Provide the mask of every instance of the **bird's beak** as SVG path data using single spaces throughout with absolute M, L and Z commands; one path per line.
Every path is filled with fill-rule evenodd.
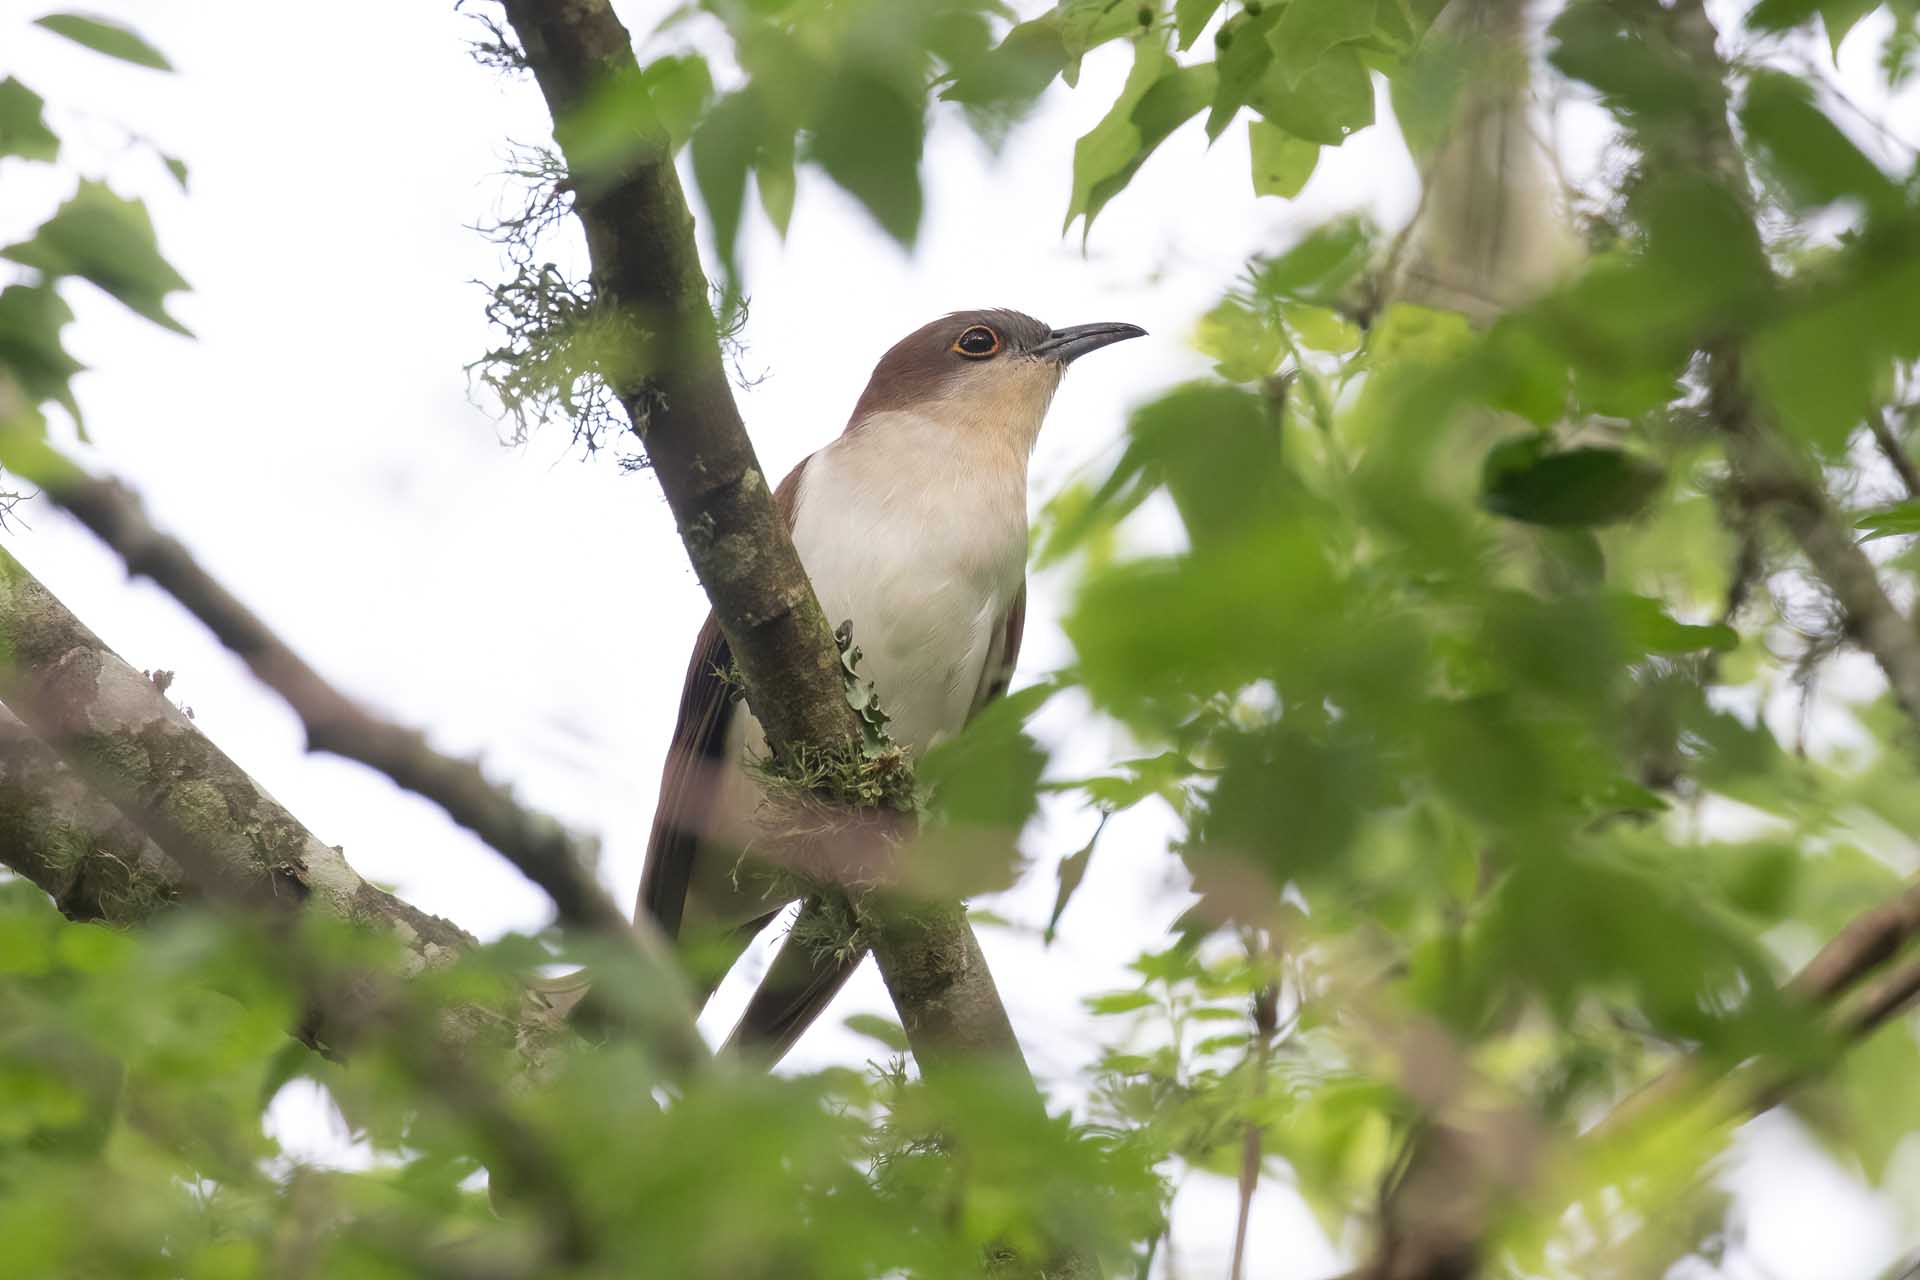
M 1066 365 L 1083 355 L 1114 343 L 1146 335 L 1146 331 L 1139 326 L 1117 322 L 1102 322 L 1068 327 L 1051 331 L 1045 340 L 1030 349 L 1029 354 L 1033 357 Z

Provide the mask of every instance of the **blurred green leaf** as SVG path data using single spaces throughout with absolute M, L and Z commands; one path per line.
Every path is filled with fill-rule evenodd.
M 1089 998 L 1086 1003 L 1090 1011 L 1097 1015 L 1115 1015 L 1133 1012 L 1150 1006 L 1154 1001 L 1149 993 L 1139 990 L 1115 992 Z
M 108 19 L 74 13 L 57 13 L 36 19 L 37 25 L 102 54 L 148 68 L 168 71 L 172 69 L 167 59 L 130 28 Z
M 1287 298 L 1322 304 L 1337 301 L 1345 288 L 1364 270 L 1371 252 L 1371 240 L 1367 224 L 1356 218 L 1343 218 L 1315 229 L 1291 249 L 1276 257 L 1260 259 L 1254 264 L 1255 288 L 1264 296 L 1278 299 Z
M 908 1041 L 905 1031 L 896 1020 L 871 1014 L 862 1013 L 848 1016 L 844 1024 L 848 1029 L 874 1040 L 895 1053 L 904 1053 L 908 1051 Z
M 1054 690 L 1045 684 L 1026 688 L 996 700 L 974 717 L 962 732 L 935 745 L 918 763 L 918 779 L 933 792 L 936 812 L 946 821 L 970 825 L 998 827 L 1018 831 L 1035 812 L 1038 780 L 1047 758 L 1024 730 L 1024 721 Z
M 1857 520 L 1855 527 L 1869 532 L 1861 541 L 1865 542 L 1893 536 L 1902 536 L 1920 533 L 1920 501 L 1908 501 L 1866 514 Z
M 32 160 L 50 163 L 58 158 L 59 138 L 46 126 L 43 115 L 43 98 L 16 79 L 9 77 L 0 81 L 0 156 L 12 155 Z
M 653 112 L 676 150 L 687 143 L 698 120 L 713 97 L 714 86 L 705 60 L 698 55 L 665 55 L 647 64 L 641 71 L 641 84 L 651 104 Z
M 1135 41 L 1135 63 L 1124 88 L 1107 116 L 1075 145 L 1073 172 L 1073 188 L 1063 228 L 1070 227 L 1076 216 L 1085 218 L 1083 232 L 1088 232 L 1100 209 L 1126 186 L 1148 156 L 1180 125 L 1204 107 L 1213 90 L 1214 72 L 1210 65 L 1178 67 L 1155 37 L 1148 33 Z
M 1083 880 L 1096 844 L 1111 814 L 1104 811 L 1094 832 L 1080 849 L 1062 859 L 1057 869 L 1057 885 L 1055 899 L 1043 935 L 1043 941 L 1050 945 L 1055 938 L 1060 920 L 1069 902 Z
M 1811 101 L 1809 88 L 1799 80 L 1780 73 L 1765 72 L 1751 76 L 1739 119 L 1768 166 L 1803 209 L 1811 209 L 1848 197 L 1860 199 L 1871 214 L 1901 209 L 1905 203 L 1901 190 Z
M 1555 452 L 1546 436 L 1525 435 L 1503 442 L 1488 453 L 1483 470 L 1482 503 L 1492 512 L 1528 523 L 1558 526 L 1606 525 L 1628 519 L 1639 513 L 1662 485 L 1663 473 L 1653 463 L 1617 449 L 1590 447 Z
M 1679 654 L 1706 651 L 1725 653 L 1738 646 L 1738 633 L 1725 624 L 1703 625 L 1684 624 L 1671 617 L 1659 600 L 1637 595 L 1614 595 L 1609 602 L 1627 643 L 1640 652 L 1655 654 Z
M 744 206 L 747 174 L 759 152 L 760 138 L 765 122 L 762 104 L 753 90 L 743 90 L 719 98 L 690 137 L 692 168 L 706 213 L 708 229 L 713 238 L 728 294 L 737 298 L 739 291 L 736 247 Z
M 1249 120 L 1249 133 L 1252 161 L 1253 187 L 1256 195 L 1274 195 L 1289 199 L 1299 194 L 1311 176 L 1319 159 L 1320 145 L 1297 137 L 1264 120 Z
M 1284 347 L 1281 336 L 1257 311 L 1234 299 L 1228 297 L 1199 320 L 1194 343 L 1201 352 L 1215 360 L 1215 372 L 1229 381 L 1250 382 L 1259 380 L 1277 369 Z
M 81 416 L 70 386 L 72 377 L 84 367 L 66 352 L 60 331 L 73 320 L 72 312 L 50 284 L 35 286 L 14 284 L 0 290 L 0 366 L 18 382 L 28 400 L 36 404 L 49 400 L 59 403 L 78 422 Z
M 1024 115 L 1055 77 L 1068 70 L 1070 59 L 1059 15 L 1049 14 L 1015 25 L 991 53 L 956 71 L 953 81 L 940 92 L 940 99 L 960 103 L 990 130 L 999 130 Z
M 842 64 L 824 91 L 823 102 L 811 135 L 810 156 L 843 188 L 867 208 L 884 231 L 901 244 L 911 246 L 919 228 L 923 201 L 920 173 L 924 128 L 921 100 L 903 89 L 897 77 L 860 64 Z
M 1310 350 L 1343 354 L 1355 350 L 1365 337 L 1360 328 L 1332 308 L 1305 303 L 1290 302 L 1281 304 L 1283 320 L 1297 336 L 1300 343 Z
M 188 288 L 187 282 L 161 257 L 150 218 L 142 201 L 121 199 L 100 183 L 85 180 L 67 202 L 27 240 L 0 250 L 0 255 L 39 271 L 49 279 L 68 275 L 86 279 L 147 319 L 189 337 L 188 330 L 164 310 L 165 295 Z

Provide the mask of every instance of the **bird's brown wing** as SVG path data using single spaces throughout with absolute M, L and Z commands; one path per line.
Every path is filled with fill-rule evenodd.
M 1023 581 L 1010 607 L 997 642 L 989 653 L 987 665 L 968 718 L 978 715 L 984 707 L 1007 692 L 1016 667 L 1023 638 L 1028 586 Z
M 769 1068 L 778 1061 L 829 1003 L 864 959 L 864 951 L 821 955 L 805 938 L 818 933 L 800 921 L 775 957 L 722 1050 L 741 1054 Z M 1023 638 L 1027 586 L 1023 583 L 1011 606 L 988 659 L 970 717 L 1008 690 Z
M 668 935 L 677 937 L 702 833 L 708 829 L 712 795 L 728 762 L 722 759 L 731 718 L 741 710 L 725 677 L 732 663 L 730 648 L 711 611 L 697 636 L 684 681 L 676 725 L 667 755 L 639 893 L 638 910 L 648 912 Z M 791 531 L 796 513 L 799 478 L 806 464 L 803 459 L 774 490 L 775 504 Z
M 735 704 L 723 675 L 731 664 L 731 651 L 711 611 L 699 631 L 684 681 L 677 721 L 665 764 L 639 895 L 638 910 L 650 914 L 669 937 L 678 935 L 693 864 L 711 795 L 725 761 L 721 758 Z

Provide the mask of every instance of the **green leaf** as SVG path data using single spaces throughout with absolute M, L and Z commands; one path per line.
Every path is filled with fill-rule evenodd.
M 1861 199 L 1871 213 L 1897 213 L 1905 206 L 1902 192 L 1810 99 L 1808 87 L 1795 77 L 1765 71 L 1750 78 L 1746 98 L 1740 113 L 1741 123 L 1790 198 L 1803 209 L 1812 209 L 1849 197 Z
M 102 54 L 153 69 L 168 71 L 172 69 L 166 58 L 130 28 L 110 20 L 71 13 L 60 13 L 46 16 L 36 20 L 37 25 Z
M 1897 1147 L 1920 1131 L 1920 1100 L 1912 1086 L 1920 1074 L 1920 1040 L 1916 1040 L 1914 1019 L 1897 1017 L 1846 1053 L 1831 1087 L 1820 1092 L 1837 1094 L 1844 1107 L 1843 1133 L 1869 1182 L 1877 1187 L 1883 1183 Z
M 841 65 L 828 87 L 811 135 L 811 157 L 844 189 L 856 198 L 894 240 L 911 247 L 919 228 L 923 200 L 920 170 L 924 130 L 922 102 L 918 94 L 907 94 L 897 77 L 854 62 Z
M 1294 302 L 1282 303 L 1281 311 L 1284 320 L 1297 336 L 1300 344 L 1312 350 L 1343 354 L 1356 349 L 1365 337 L 1362 330 L 1334 309 L 1318 305 Z
M 1089 1010 L 1096 1015 L 1117 1015 L 1136 1011 L 1150 1006 L 1153 1002 L 1152 996 L 1144 990 L 1130 990 L 1109 993 L 1088 998 L 1086 1004 Z
M 1100 209 L 1124 188 L 1148 156 L 1179 126 L 1205 106 L 1214 91 L 1214 69 L 1209 65 L 1178 67 L 1155 36 L 1148 34 L 1136 40 L 1135 63 L 1124 88 L 1107 116 L 1075 144 L 1073 172 L 1073 188 L 1063 230 L 1077 217 L 1085 217 L 1083 231 L 1089 231 Z
M 1255 287 L 1265 297 L 1326 303 L 1337 300 L 1342 290 L 1365 269 L 1371 252 L 1371 238 L 1366 222 L 1349 216 L 1316 228 L 1296 246 L 1277 257 L 1255 261 L 1254 269 Z
M 1681 654 L 1705 651 L 1727 653 L 1738 647 L 1739 635 L 1732 627 L 1723 624 L 1705 625 L 1684 624 L 1670 616 L 1660 601 L 1646 596 L 1617 594 L 1609 597 L 1609 603 L 1625 642 L 1637 651 L 1652 654 Z
M 706 61 L 697 55 L 665 55 L 646 65 L 640 73 L 640 82 L 651 104 L 655 116 L 677 151 L 689 141 L 694 127 L 713 97 L 714 86 Z
M 1195 344 L 1202 353 L 1214 359 L 1216 372 L 1222 377 L 1234 382 L 1252 382 L 1271 374 L 1278 366 L 1284 348 L 1281 335 L 1255 310 L 1232 298 L 1226 298 L 1200 319 L 1195 336 Z
M 0 82 L 0 156 L 11 155 L 37 161 L 50 163 L 57 159 L 60 139 L 45 125 L 42 111 L 44 103 L 40 96 L 16 79 L 10 77 Z
M 1182 51 L 1189 49 L 1221 5 L 1222 0 L 1175 0 L 1174 14 L 1177 32 L 1178 48 Z
M 1533 433 L 1503 442 L 1490 450 L 1483 468 L 1482 504 L 1491 511 L 1511 519 L 1548 526 L 1589 526 L 1621 522 L 1637 514 L 1660 488 L 1664 473 L 1649 461 L 1617 449 L 1590 447 L 1554 452 L 1546 436 Z
M 1098 825 L 1084 846 L 1060 861 L 1057 871 L 1057 888 L 1055 900 L 1043 934 L 1043 941 L 1049 944 L 1055 939 L 1059 922 L 1072 896 L 1083 880 L 1096 844 L 1111 814 L 1103 811 Z
M 692 167 L 719 259 L 724 292 L 736 301 L 740 291 L 735 247 L 743 214 L 747 174 L 760 150 L 760 138 L 764 125 L 764 112 L 759 97 L 751 88 L 723 96 L 708 112 L 692 134 L 690 148 Z
M 783 129 L 771 129 L 763 139 L 753 163 L 755 182 L 763 210 L 781 237 L 785 238 L 792 215 L 796 194 L 794 143 L 792 135 Z
M 42 286 L 11 285 L 0 291 L 0 367 L 12 375 L 31 402 L 56 401 L 78 422 L 81 416 L 70 386 L 71 378 L 85 367 L 67 353 L 61 341 L 61 329 L 73 320 L 73 314 L 50 283 Z
M 1881 6 L 1882 0 L 1761 0 L 1748 14 L 1746 22 L 1750 29 L 1773 32 L 1784 31 L 1820 16 L 1826 31 L 1832 53 L 1836 60 L 1839 48 L 1848 33 L 1863 18 Z
M 1250 105 L 1268 120 L 1303 139 L 1337 146 L 1353 133 L 1374 122 L 1374 101 L 1371 77 L 1356 51 L 1342 46 L 1329 51 L 1309 66 L 1297 82 L 1288 84 L 1276 65 L 1251 96 Z
M 1055 690 L 1045 683 L 1002 697 L 977 714 L 961 733 L 937 744 L 920 759 L 917 778 L 933 791 L 935 811 L 946 822 L 1018 831 L 1035 812 L 1037 784 L 1047 756 L 1024 730 L 1024 720 Z
M 88 280 L 149 320 L 189 337 L 189 331 L 164 310 L 166 295 L 189 287 L 186 282 L 160 255 L 152 223 L 141 201 L 120 199 L 101 183 L 88 181 L 39 228 L 33 238 L 0 251 L 0 255 L 53 277 L 74 276 Z
M 942 100 L 960 103 L 976 119 L 976 127 L 1000 131 L 1025 114 L 1048 85 L 1070 65 L 1060 17 L 1050 13 L 1013 27 L 999 45 L 986 55 L 957 70 L 953 80 L 939 95 Z
M 1828 453 L 1838 452 L 1869 409 L 1884 396 L 1896 361 L 1920 354 L 1920 310 L 1912 306 L 1920 286 L 1920 256 L 1864 255 L 1830 287 L 1805 298 L 1753 338 L 1747 368 L 1778 414 L 1782 424 Z
M 1273 52 L 1266 42 L 1266 34 L 1279 19 L 1282 9 L 1273 5 L 1256 14 L 1243 13 L 1228 21 L 1218 33 L 1217 78 L 1206 125 L 1207 136 L 1211 142 L 1219 137 L 1242 107 L 1252 99 L 1272 66 Z
M 1864 515 L 1856 523 L 1855 527 L 1868 532 L 1860 541 L 1866 542 L 1888 537 L 1920 534 L 1920 501 L 1907 501 Z
M 1249 133 L 1253 187 L 1256 195 L 1273 195 L 1290 199 L 1298 195 L 1314 172 L 1320 152 L 1320 144 L 1302 139 L 1267 121 L 1255 119 L 1249 121 Z
M 844 1024 L 848 1029 L 874 1040 L 896 1053 L 908 1052 L 908 1040 L 903 1027 L 893 1019 L 866 1013 L 859 1013 L 846 1017 Z
M 1288 89 L 1297 88 L 1313 67 L 1337 46 L 1367 38 L 1375 32 L 1375 0 L 1289 0 L 1279 20 L 1266 37 L 1274 55 L 1273 70 Z
M 1070 88 L 1077 84 L 1080 63 L 1085 54 L 1100 45 L 1138 32 L 1137 5 L 1126 0 L 1064 0 L 1055 11 L 1066 62 L 1061 74 Z

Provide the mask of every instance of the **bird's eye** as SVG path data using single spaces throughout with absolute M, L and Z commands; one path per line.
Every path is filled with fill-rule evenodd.
M 1001 348 L 1000 336 L 992 329 L 983 325 L 975 325 L 965 330 L 956 341 L 952 349 L 963 356 L 975 359 L 983 359 L 995 355 Z

